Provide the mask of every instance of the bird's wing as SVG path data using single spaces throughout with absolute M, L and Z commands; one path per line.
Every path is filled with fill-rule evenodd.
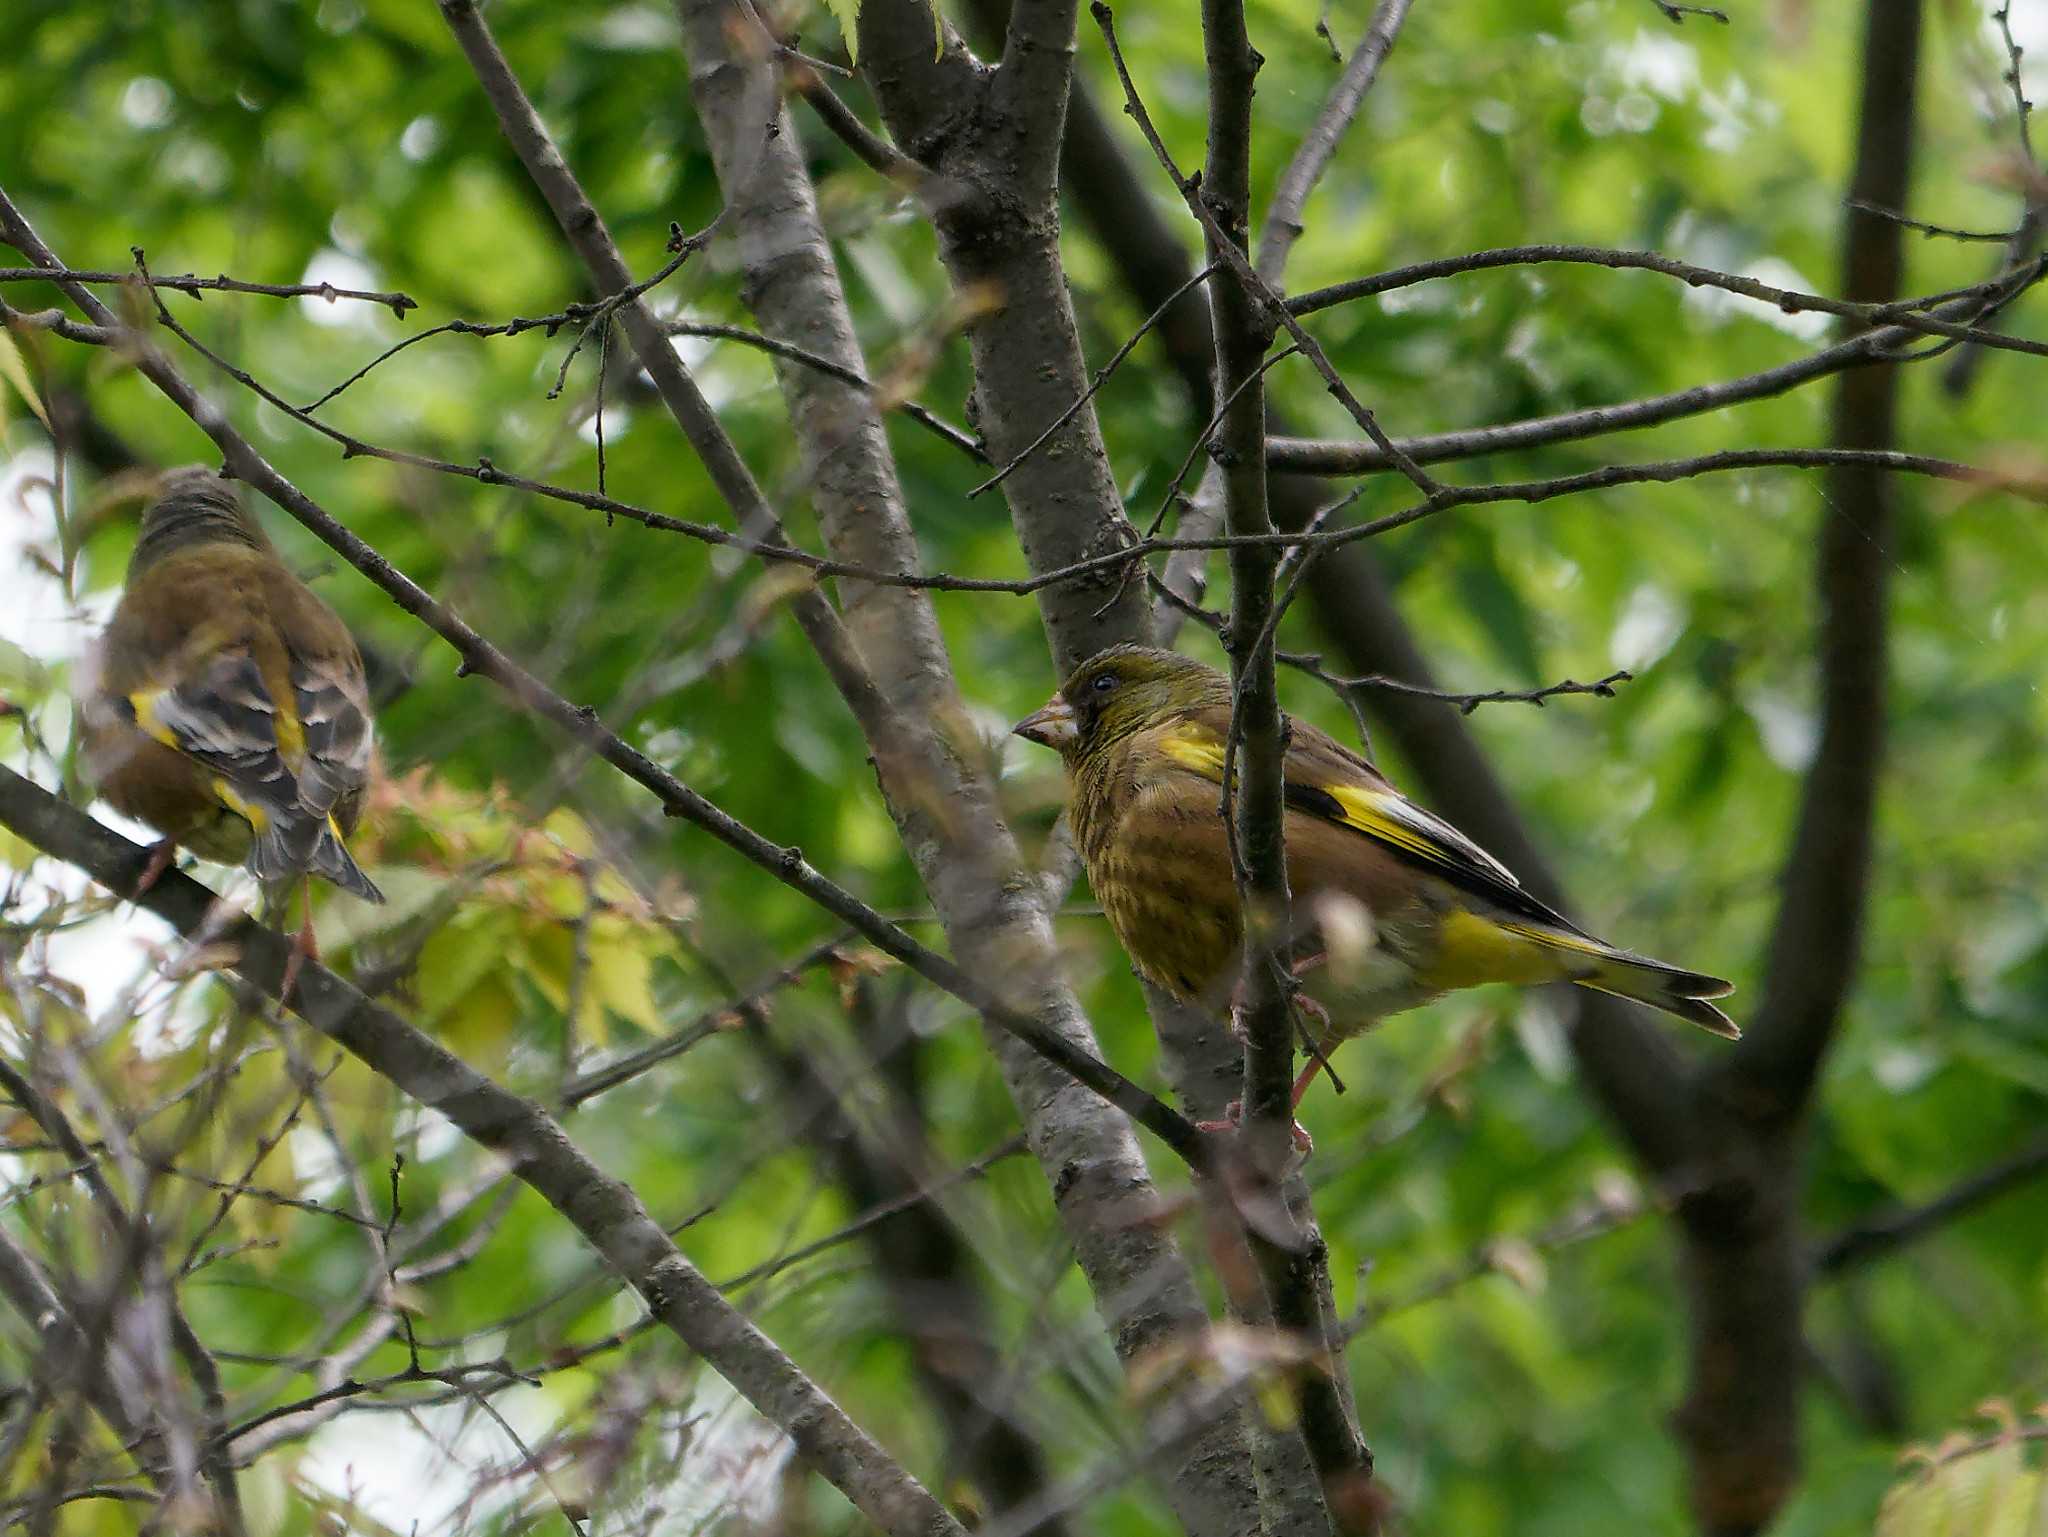
M 1503 864 L 1446 821 L 1408 800 L 1362 759 L 1313 726 L 1293 720 L 1285 753 L 1284 794 L 1288 807 L 1353 830 L 1407 862 L 1517 916 L 1576 935 L 1581 931 L 1526 891 L 1516 876 Z M 1159 746 L 1172 760 L 1218 784 L 1222 781 L 1229 723 L 1227 708 L 1191 711 L 1162 730 Z
M 295 721 L 282 722 L 255 658 L 245 647 L 216 652 L 172 682 L 146 685 L 120 700 L 144 734 L 188 757 L 213 773 L 215 794 L 260 831 L 272 821 L 298 812 L 298 781 L 280 746 L 281 735 L 288 743 L 297 729 Z
M 352 657 L 328 655 L 305 656 L 293 649 L 290 658 L 290 678 L 303 753 L 298 769 L 299 803 L 308 811 L 324 818 L 342 798 L 363 788 L 368 781 L 372 751 L 372 735 L 362 674 Z
M 289 656 L 288 682 L 291 698 L 280 708 L 253 653 L 244 647 L 217 652 L 173 683 L 146 686 L 122 700 L 142 732 L 190 758 L 214 774 L 216 795 L 261 832 L 274 823 L 309 825 L 314 835 L 327 823 L 339 799 L 366 783 L 372 741 L 367 716 L 360 702 L 360 679 L 317 658 Z

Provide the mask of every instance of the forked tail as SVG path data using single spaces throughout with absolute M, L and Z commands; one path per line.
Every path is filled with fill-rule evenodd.
M 372 903 L 383 903 L 384 895 L 357 864 L 343 842 L 331 818 L 321 823 L 298 818 L 272 820 L 256 834 L 248 863 L 250 870 L 266 883 L 296 879 L 303 872 L 321 876 L 343 890 Z
M 1740 1038 L 1740 1030 L 1726 1013 L 1706 1000 L 1729 995 L 1734 985 L 1728 981 L 1625 952 L 1609 952 L 1601 956 L 1592 974 L 1572 978 L 1579 985 L 1650 1005 L 1730 1040 Z

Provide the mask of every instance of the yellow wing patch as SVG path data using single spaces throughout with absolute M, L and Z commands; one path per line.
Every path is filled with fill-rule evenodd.
M 1388 797 L 1362 787 L 1337 785 L 1318 787 L 1343 808 L 1345 822 L 1375 838 L 1432 862 L 1448 864 L 1454 862 L 1445 848 L 1436 840 L 1390 813 Z
M 1395 795 L 1359 785 L 1326 784 L 1312 786 L 1316 792 L 1334 802 L 1341 814 L 1333 819 L 1422 859 L 1444 866 L 1480 861 L 1511 883 L 1514 878 L 1481 851 L 1449 848 L 1444 839 L 1432 835 L 1426 815 Z M 1226 742 L 1207 729 L 1181 726 L 1169 730 L 1160 740 L 1161 749 L 1174 761 L 1213 780 L 1222 781 L 1226 750 Z
M 1549 948 L 1573 951 L 1604 959 L 1613 956 L 1613 948 L 1588 936 L 1568 934 L 1509 922 L 1499 925 L 1503 930 Z
M 1177 727 L 1168 731 L 1161 739 L 1160 748 L 1169 757 L 1187 768 L 1221 783 L 1225 760 L 1225 742 L 1208 731 Z
M 214 796 L 226 807 L 249 822 L 252 828 L 259 833 L 265 831 L 271 820 L 270 815 L 262 806 L 248 801 L 238 794 L 224 778 L 215 777 L 211 786 Z
M 306 755 L 305 731 L 292 704 L 291 690 L 287 689 L 277 705 L 273 725 L 274 738 L 280 755 L 295 775 L 303 769 Z
M 1428 988 L 1445 991 L 1496 982 L 1526 985 L 1565 980 L 1579 971 L 1568 963 L 1561 950 L 1601 954 L 1605 947 L 1510 923 L 1499 923 L 1463 909 L 1447 914 L 1437 932 L 1435 953 L 1429 964 L 1418 972 L 1418 980 Z
M 1530 933 L 1548 935 L 1551 923 L 1566 926 L 1532 897 L 1527 896 L 1513 872 L 1456 828 L 1387 787 L 1369 783 L 1288 778 L 1286 789 L 1289 806 L 1354 830 L 1404 856 L 1441 871 L 1451 882 L 1471 888 L 1487 900 L 1542 922 Z M 1207 727 L 1179 723 L 1161 734 L 1158 745 L 1170 759 L 1216 782 L 1223 778 L 1226 747 L 1223 737 Z
M 176 750 L 180 745 L 176 736 L 162 721 L 157 709 L 157 701 L 162 696 L 160 692 L 141 691 L 127 696 L 137 727 L 153 740 Z

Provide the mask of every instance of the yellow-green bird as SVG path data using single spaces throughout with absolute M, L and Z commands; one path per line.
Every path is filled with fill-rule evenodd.
M 1448 823 L 1408 800 L 1362 758 L 1304 721 L 1291 721 L 1284 752 L 1284 835 L 1295 928 L 1289 947 L 1326 1046 L 1454 989 L 1495 982 L 1526 985 L 1565 981 L 1647 1003 L 1732 1040 L 1739 1030 L 1709 999 L 1731 993 L 1731 983 L 1619 949 L 1582 931 L 1526 892 L 1511 871 Z M 1068 814 L 1096 896 L 1139 974 L 1183 1000 L 1217 1009 L 1233 991 L 1241 965 L 1241 913 L 1219 801 L 1232 704 L 1228 677 L 1193 659 L 1155 648 L 1117 645 L 1083 662 L 1045 706 L 1015 726 L 1016 734 L 1060 752 L 1073 788 Z M 1297 1086 L 1297 1100 L 1314 1074 L 1313 1064 Z
M 312 873 L 372 903 L 384 898 L 347 849 L 369 779 L 374 740 L 365 677 L 357 646 L 343 622 L 284 565 L 259 524 L 228 483 L 202 465 L 169 471 L 144 515 L 122 596 L 81 678 L 85 769 L 107 802 L 164 835 L 143 885 L 159 875 L 177 844 L 218 863 L 243 863 L 268 886 Z

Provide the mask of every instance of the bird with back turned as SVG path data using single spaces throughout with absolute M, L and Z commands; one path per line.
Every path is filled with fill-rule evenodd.
M 141 884 L 158 876 L 177 845 L 215 862 L 242 863 L 271 890 L 313 874 L 366 901 L 381 902 L 384 896 L 351 856 L 345 840 L 357 822 L 370 775 L 374 733 L 359 648 L 338 616 L 285 566 L 254 515 L 219 475 L 200 465 L 167 472 L 143 517 L 123 593 L 80 678 L 86 775 L 111 805 L 164 835 Z
M 1303 985 L 1302 1010 L 1319 1050 L 1450 991 L 1495 982 L 1525 985 L 1564 981 L 1646 1003 L 1728 1039 L 1740 1032 L 1710 1000 L 1732 992 L 1731 983 L 1614 947 L 1586 933 L 1528 893 L 1511 871 L 1448 823 L 1405 798 L 1370 764 L 1309 723 L 1289 720 L 1284 749 L 1284 838 L 1293 919 L 1281 943 Z M 1069 819 L 1095 894 L 1138 973 L 1181 1000 L 1216 1009 L 1231 996 L 1242 966 L 1242 915 L 1220 801 L 1232 706 L 1229 678 L 1199 661 L 1157 648 L 1117 645 L 1081 663 L 1047 704 L 1014 727 L 1016 734 L 1059 751 L 1070 781 Z M 1296 1085 L 1297 1102 L 1317 1069 L 1313 1062 Z

